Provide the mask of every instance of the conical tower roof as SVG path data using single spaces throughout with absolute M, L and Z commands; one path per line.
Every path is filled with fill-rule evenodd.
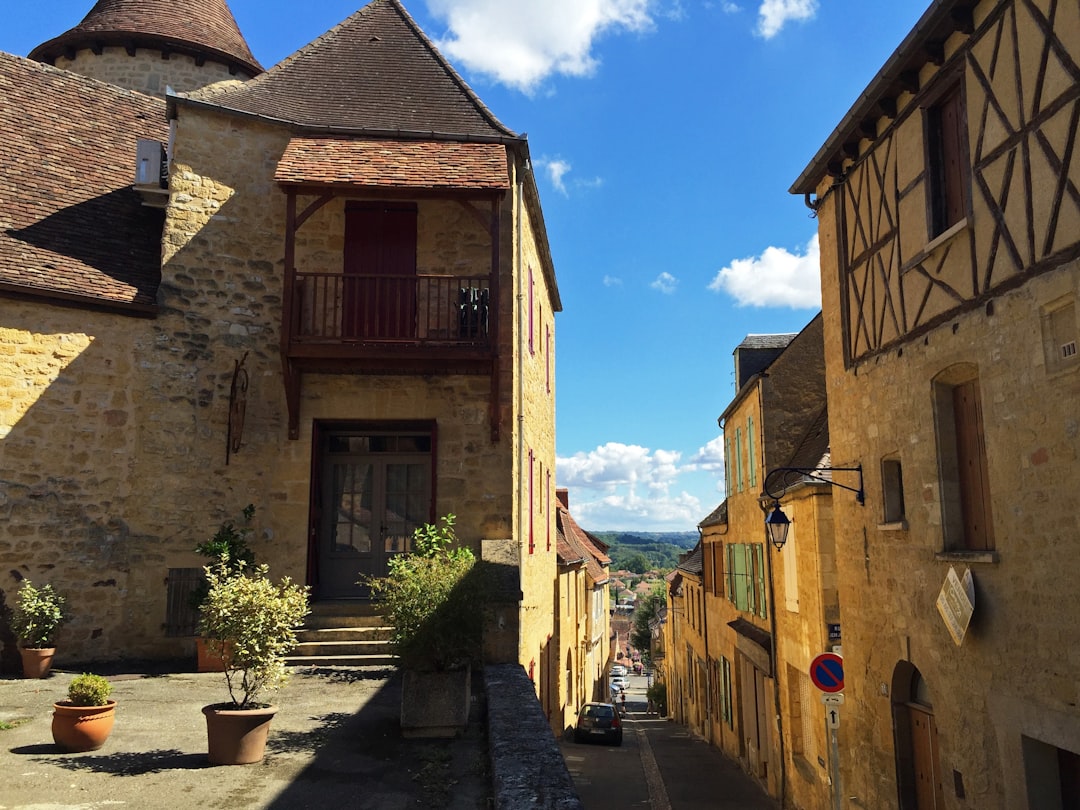
M 225 0 L 99 0 L 78 26 L 40 45 L 29 54 L 30 58 L 51 64 L 60 56 L 69 55 L 80 49 L 89 48 L 98 53 L 103 46 L 124 46 L 130 50 L 139 47 L 192 55 L 197 61 L 210 60 L 223 63 L 232 71 L 256 75 L 262 72 L 262 68 L 252 54 Z

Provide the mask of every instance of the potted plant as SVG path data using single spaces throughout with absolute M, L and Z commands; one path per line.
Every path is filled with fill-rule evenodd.
M 252 522 L 255 512 L 255 505 L 249 504 L 242 511 L 242 520 L 238 523 L 231 520 L 224 521 L 212 537 L 196 545 L 195 551 L 216 565 L 224 558 L 228 560 L 226 575 L 235 576 L 255 564 L 255 554 L 248 544 L 248 539 L 253 531 Z M 223 672 L 223 658 L 214 652 L 204 637 L 196 637 L 196 668 L 198 672 Z M 193 609 L 199 610 L 209 590 L 209 585 L 205 579 L 190 593 L 189 602 Z
M 38 588 L 28 579 L 24 579 L 17 594 L 12 615 L 12 630 L 17 639 L 22 661 L 24 678 L 45 678 L 49 673 L 55 651 L 55 637 L 58 629 L 67 619 L 64 609 L 65 599 L 48 584 Z
M 438 525 L 428 524 L 415 529 L 412 551 L 390 559 L 387 577 L 367 579 L 374 596 L 382 600 L 386 618 L 393 631 L 391 638 L 403 675 L 401 725 L 404 736 L 451 737 L 467 725 L 471 683 L 471 665 L 481 659 L 486 591 L 481 570 L 471 549 L 460 545 L 454 529 L 455 515 L 447 514 Z
M 55 744 L 67 752 L 85 752 L 99 749 L 107 739 L 114 725 L 116 701 L 109 698 L 113 687 L 104 676 L 84 673 L 73 678 L 68 688 L 68 699 L 55 703 L 51 730 Z
M 281 686 L 286 680 L 285 658 L 295 647 L 297 630 L 308 612 L 307 588 L 293 584 L 287 576 L 275 584 L 269 578 L 266 564 L 234 573 L 225 554 L 218 565 L 206 567 L 208 590 L 200 611 L 200 632 L 223 658 L 225 679 L 230 701 L 203 707 L 207 725 L 210 764 L 246 764 L 260 761 L 263 757 L 270 722 L 278 707 L 257 701 L 263 692 Z

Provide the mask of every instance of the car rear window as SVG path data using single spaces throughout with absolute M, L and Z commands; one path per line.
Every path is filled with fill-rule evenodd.
M 609 706 L 587 706 L 585 712 L 585 716 L 594 717 L 611 717 L 613 714 L 613 709 Z

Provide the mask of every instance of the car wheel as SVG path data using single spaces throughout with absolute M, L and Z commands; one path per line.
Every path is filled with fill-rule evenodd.
M 621 735 L 616 738 L 614 745 L 618 747 L 622 745 L 623 739 Z

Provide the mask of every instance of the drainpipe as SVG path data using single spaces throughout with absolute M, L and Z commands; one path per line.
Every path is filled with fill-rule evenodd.
M 531 504 L 526 504 L 527 487 L 525 479 L 524 396 L 524 354 L 525 350 L 523 325 L 525 324 L 523 279 L 523 212 L 524 174 L 529 164 L 527 159 L 518 163 L 517 190 L 515 201 L 515 232 L 516 244 L 515 259 L 517 328 L 516 373 L 517 443 L 517 466 L 519 519 L 518 534 L 521 559 L 520 566 L 524 568 L 524 557 L 527 552 L 522 549 L 527 540 L 528 525 L 527 520 Z M 528 653 L 523 647 L 524 640 L 519 615 L 519 659 L 523 661 Z M 545 682 L 550 673 L 543 672 L 541 676 Z

